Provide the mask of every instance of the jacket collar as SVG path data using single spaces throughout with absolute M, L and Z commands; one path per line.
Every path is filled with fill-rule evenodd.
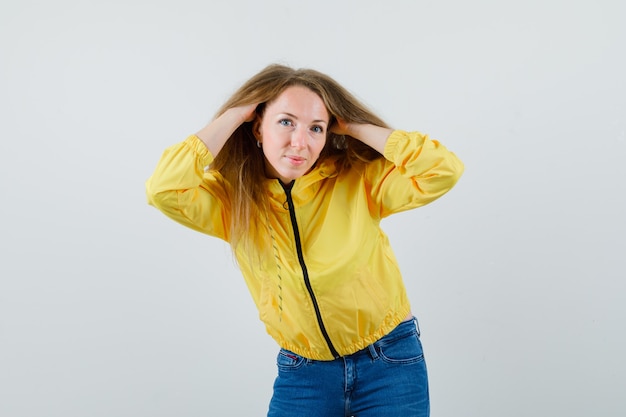
M 333 178 L 338 175 L 337 162 L 337 157 L 329 157 L 317 163 L 312 170 L 300 178 L 296 179 L 291 189 L 291 194 L 296 207 L 309 201 L 317 192 L 321 186 L 322 181 L 328 178 Z M 286 200 L 286 192 L 278 179 L 264 179 L 263 186 L 269 195 L 272 205 L 283 207 Z

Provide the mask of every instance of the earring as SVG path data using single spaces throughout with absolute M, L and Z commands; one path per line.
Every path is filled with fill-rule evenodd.
M 256 144 L 258 148 L 261 148 L 261 144 L 257 139 Z

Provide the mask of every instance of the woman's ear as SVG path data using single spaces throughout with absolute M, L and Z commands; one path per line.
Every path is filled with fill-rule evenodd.
M 265 107 L 266 103 L 261 103 L 255 108 L 256 116 L 252 123 L 252 131 L 254 136 L 257 140 L 257 142 L 261 142 L 262 135 L 261 134 L 261 127 L 263 120 Z
M 257 140 L 257 141 L 261 142 L 262 134 L 261 136 L 262 115 L 257 115 L 253 121 L 252 124 L 252 131 L 254 136 Z
M 258 140 L 256 141 L 260 141 L 261 137 L 261 122 L 262 122 L 259 117 L 256 117 L 253 122 L 252 125 L 252 130 L 254 137 Z

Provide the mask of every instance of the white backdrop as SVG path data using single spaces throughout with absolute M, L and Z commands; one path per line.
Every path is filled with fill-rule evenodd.
M 420 319 L 430 376 L 433 417 L 625 416 L 625 294 L 626 64 L 626 6 L 622 0 L 416 1 L 253 1 L 133 0 L 85 1 L 3 0 L 0 6 L 0 228 L 0 416 L 9 417 L 265 416 L 275 372 L 276 346 L 264 330 L 226 244 L 177 225 L 145 203 L 144 184 L 165 148 L 201 128 L 238 85 L 270 62 L 316 68 L 336 78 L 397 128 L 426 132 L 456 152 L 466 164 L 466 173 L 454 190 L 432 205 L 391 218 L 384 223 L 404 272 L 414 310 Z

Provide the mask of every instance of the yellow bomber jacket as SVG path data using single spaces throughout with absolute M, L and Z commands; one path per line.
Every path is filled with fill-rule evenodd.
M 289 190 L 277 180 L 267 179 L 262 185 L 270 197 L 271 210 L 266 217 L 254 220 L 263 223 L 271 238 L 274 256 L 259 256 L 241 251 L 235 253 L 241 271 L 267 331 L 281 347 L 311 359 L 328 360 L 353 353 L 376 341 L 394 329 L 410 312 L 410 306 L 398 264 L 385 234 L 380 227 L 380 220 L 391 214 L 418 207 L 433 201 L 451 189 L 463 172 L 463 162 L 437 141 L 417 132 L 394 131 L 387 140 L 383 158 L 338 172 L 333 159 L 322 160 L 308 173 L 295 181 Z M 146 183 L 148 202 L 176 221 L 195 230 L 229 241 L 229 185 L 218 172 L 204 169 L 213 161 L 213 156 L 199 138 L 191 136 L 184 141 L 165 150 L 153 174 Z

